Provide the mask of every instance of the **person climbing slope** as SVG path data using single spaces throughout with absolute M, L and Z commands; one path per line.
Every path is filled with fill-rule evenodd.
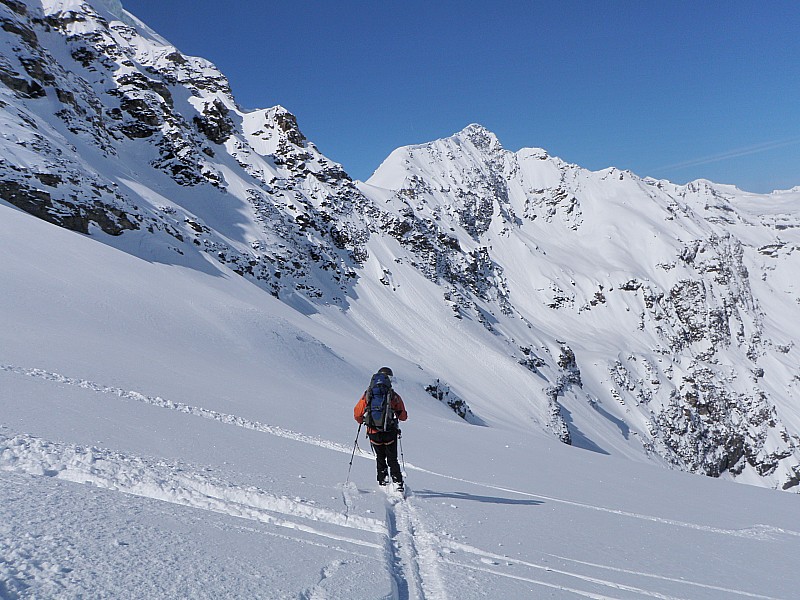
M 380 486 L 387 485 L 389 472 L 393 481 L 402 492 L 404 486 L 402 474 L 398 460 L 398 436 L 400 432 L 397 421 L 405 421 L 408 415 L 401 397 L 392 389 L 393 373 L 389 367 L 382 367 L 371 379 L 369 387 L 364 393 L 354 408 L 354 417 L 357 422 L 367 425 L 367 433 L 377 460 L 377 480 Z

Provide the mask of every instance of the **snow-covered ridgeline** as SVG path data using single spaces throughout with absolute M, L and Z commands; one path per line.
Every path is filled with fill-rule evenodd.
M 237 107 L 225 77 L 207 60 L 186 56 L 126 12 L 119 21 L 120 9 L 74 1 L 10 2 L 0 6 L 5 25 L 0 41 L 5 66 L 1 118 L 6 134 L 2 140 L 3 198 L 29 212 L 84 234 L 94 227 L 112 235 L 148 233 L 152 244 L 187 260 L 200 251 L 255 281 L 276 295 L 298 289 L 308 296 L 341 303 L 355 275 L 352 269 L 363 256 L 363 225 L 353 207 L 360 197 L 340 166 L 323 157 L 299 131 L 293 116 L 281 107 L 248 112 Z
M 800 300 L 788 274 L 797 272 L 799 194 L 787 191 L 760 196 L 703 181 L 679 186 L 612 169 L 594 173 L 549 156 L 544 150 L 505 151 L 493 133 L 475 124 L 450 138 L 396 150 L 361 189 L 394 210 L 396 217 L 385 230 L 426 260 L 420 269 L 444 288 L 443 299 L 454 303 L 455 316 L 469 315 L 512 342 L 511 350 L 521 362 L 548 379 L 541 390 L 550 397 L 573 442 L 586 447 L 607 436 L 598 431 L 604 421 L 615 423 L 624 439 L 678 467 L 715 476 L 723 474 L 787 489 L 798 484 L 799 421 L 795 403 L 798 382 L 792 356 L 797 334 L 793 327 Z M 548 367 L 560 367 L 560 374 L 548 376 Z

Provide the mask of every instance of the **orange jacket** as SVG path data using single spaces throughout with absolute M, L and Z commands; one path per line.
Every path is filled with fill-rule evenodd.
M 397 416 L 398 420 L 403 421 L 407 420 L 408 415 L 401 397 L 393 389 L 390 404 L 391 409 L 394 410 Z M 367 392 L 365 392 L 357 403 L 354 408 L 354 418 L 359 424 L 363 423 L 365 413 L 367 406 Z M 367 433 L 375 433 L 377 430 L 367 427 Z

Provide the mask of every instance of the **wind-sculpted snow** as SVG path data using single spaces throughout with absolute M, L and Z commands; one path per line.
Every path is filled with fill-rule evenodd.
M 192 470 L 190 466 L 142 457 L 126 455 L 97 448 L 55 443 L 24 435 L 11 438 L 0 436 L 0 472 L 21 473 L 89 485 L 95 488 L 206 512 L 266 526 L 271 529 L 251 531 L 271 539 L 271 544 L 292 544 L 306 547 L 305 553 L 329 552 L 348 558 L 331 560 L 316 585 L 308 589 L 309 597 L 325 597 L 326 584 L 341 585 L 334 573 L 353 559 L 379 564 L 370 554 L 381 550 L 380 538 L 386 536 L 386 527 L 381 521 L 357 516 L 350 517 L 315 506 L 313 501 L 279 496 L 248 486 L 238 486 Z M 191 596 L 201 598 L 214 597 L 215 592 L 234 595 L 249 589 L 255 596 L 264 592 L 263 582 L 247 581 L 254 576 L 243 568 L 239 582 L 218 574 L 218 564 L 206 566 L 205 587 L 183 581 L 183 572 L 166 575 L 158 565 L 150 573 L 138 572 L 138 565 L 116 565 L 117 571 L 109 573 L 102 556 L 94 555 L 88 566 L 93 577 L 87 578 L 83 546 L 90 540 L 76 543 L 74 536 L 61 531 L 31 541 L 29 536 L 6 538 L 0 532 L 0 591 L 8 598 L 35 596 L 70 597 L 88 594 L 95 598 L 122 594 L 121 582 L 133 596 L 146 591 L 162 597 L 177 597 L 192 589 Z M 102 550 L 113 554 L 116 549 L 141 544 L 142 526 L 136 524 L 134 515 L 142 509 L 121 500 L 114 500 L 115 505 L 128 506 L 128 513 L 111 547 Z M 182 542 L 162 535 L 141 549 L 145 554 L 172 562 L 186 563 L 170 552 L 179 551 Z M 63 502 L 59 506 L 65 521 L 73 521 L 82 508 Z M 248 527 L 221 523 L 225 531 L 237 529 L 247 532 Z M 371 578 L 364 578 L 367 584 L 376 584 Z M 191 565 L 183 564 L 181 569 L 190 569 Z M 202 554 L 211 554 L 206 547 Z
M 675 600 L 693 596 L 694 592 L 722 593 L 729 597 L 776 599 L 772 596 L 688 579 L 670 577 L 539 552 L 542 558 L 538 561 L 515 558 L 453 539 L 445 532 L 433 533 L 412 492 L 408 500 L 389 492 L 385 499 L 386 521 L 331 511 L 314 505 L 313 501 L 274 495 L 251 486 L 234 485 L 201 472 L 191 465 L 119 453 L 105 449 L 52 442 L 22 434 L 9 437 L 0 433 L 0 472 L 20 473 L 93 486 L 97 488 L 259 523 L 292 534 L 268 534 L 299 544 L 333 548 L 353 556 L 367 557 L 363 552 L 383 554 L 392 584 L 392 597 L 422 600 L 440 600 L 452 597 L 452 585 L 442 573 L 442 566 L 459 571 L 488 574 L 497 579 L 523 582 L 542 588 L 592 599 L 618 599 L 620 593 L 641 597 Z M 27 539 L 1 540 L 9 552 L 0 563 L 0 580 L 8 597 L 22 597 L 28 589 L 48 590 L 56 582 L 68 595 L 80 581 L 69 576 L 72 569 L 53 564 L 55 579 L 44 571 L 20 577 L 12 572 L 34 552 Z M 337 560 L 326 567 L 320 583 L 339 568 L 346 568 L 347 561 Z M 658 587 L 665 583 L 685 593 L 661 592 Z M 729 535 L 737 532 L 704 528 L 705 532 Z M 324 588 L 317 586 L 316 594 L 325 594 Z M 683 525 L 662 520 L 663 524 Z M 625 581 L 646 582 L 633 585 Z M 311 540 L 294 536 L 311 536 Z M 118 541 L 124 547 L 130 542 Z
M 232 485 L 201 474 L 189 472 L 185 466 L 141 457 L 132 457 L 97 448 L 60 444 L 22 435 L 11 438 L 0 438 L 0 469 L 58 478 L 77 483 L 89 483 L 98 487 L 254 520 L 285 528 L 294 529 L 348 543 L 373 548 L 379 547 L 373 542 L 315 528 L 300 522 L 287 520 L 275 514 L 372 533 L 386 533 L 385 525 L 379 521 L 354 515 L 347 518 L 342 514 L 283 497 L 276 497 L 260 489 Z

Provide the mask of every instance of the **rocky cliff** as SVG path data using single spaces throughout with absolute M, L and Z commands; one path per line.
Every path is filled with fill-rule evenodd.
M 0 118 L 5 127 L 1 159 L 3 198 L 30 213 L 83 234 L 95 229 L 116 237 L 124 232 L 147 232 L 179 254 L 197 250 L 229 265 L 236 272 L 258 281 L 275 295 L 296 293 L 342 304 L 364 254 L 365 227 L 355 208 L 360 195 L 340 166 L 328 160 L 300 133 L 294 116 L 281 107 L 249 112 L 238 108 L 225 77 L 207 60 L 186 56 L 120 8 L 100 3 L 7 0 L 1 3 L 3 84 L 0 93 Z

